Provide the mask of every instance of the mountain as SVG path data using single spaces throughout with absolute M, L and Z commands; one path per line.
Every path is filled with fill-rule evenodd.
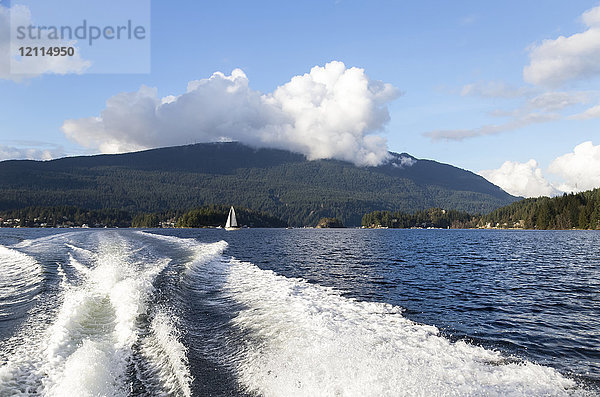
M 360 225 L 362 215 L 375 210 L 398 210 L 408 212 L 434 207 L 467 211 L 471 213 L 485 213 L 518 200 L 474 173 L 434 161 L 417 159 L 407 154 L 392 153 L 390 162 L 377 167 L 358 167 L 350 163 L 336 160 L 309 161 L 302 155 L 277 149 L 255 149 L 235 142 L 199 144 L 156 149 L 124 154 L 71 157 L 48 161 L 14 160 L 0 162 L 0 210 L 39 206 L 71 205 L 91 209 L 117 208 L 135 212 L 153 212 L 188 209 L 208 204 L 234 205 L 270 213 L 294 225 L 315 225 L 321 217 L 337 217 L 346 225 Z

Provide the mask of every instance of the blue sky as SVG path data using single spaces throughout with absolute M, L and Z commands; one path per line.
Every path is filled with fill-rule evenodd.
M 245 76 L 234 84 L 249 85 L 248 97 L 255 98 L 255 93 L 269 94 L 317 66 L 323 67 L 333 61 L 343 62 L 346 68 L 362 68 L 367 79 L 386 83 L 396 91 L 377 91 L 364 113 L 386 108 L 390 120 L 358 116 L 350 121 L 367 126 L 354 132 L 358 144 L 323 152 L 292 135 L 328 134 L 322 130 L 307 132 L 297 126 L 305 115 L 285 113 L 297 123 L 286 139 L 270 146 L 296 149 L 314 158 L 335 157 L 366 164 L 370 161 L 345 153 L 353 148 L 376 152 L 380 141 L 363 141 L 364 134 L 385 137 L 389 150 L 440 161 L 478 172 L 507 190 L 520 195 L 555 194 L 600 186 L 600 109 L 593 109 L 600 104 L 600 69 L 590 64 L 600 63 L 600 45 L 593 44 L 600 17 L 593 12 L 600 3 L 596 1 L 516 1 L 494 2 L 468 1 L 336 1 L 274 2 L 175 2 L 155 1 L 151 2 L 150 73 L 130 74 L 91 74 L 83 69 L 60 75 L 50 68 L 36 76 L 17 79 L 0 70 L 0 160 L 25 157 L 44 158 L 185 143 L 182 139 L 198 141 L 214 139 L 217 135 L 199 131 L 197 139 L 188 134 L 171 141 L 169 129 L 158 129 L 159 138 L 132 137 L 129 141 L 103 145 L 97 137 L 110 127 L 89 123 L 107 108 L 107 100 L 123 93 L 135 93 L 143 86 L 155 89 L 156 98 L 184 96 L 189 82 L 210 78 L 217 70 L 227 77 L 238 67 Z M 289 86 L 284 99 L 275 95 L 279 107 L 287 107 L 298 87 Z M 236 117 L 236 127 L 259 122 L 245 113 Z M 554 53 L 570 60 L 567 69 L 555 64 Z M 224 97 L 223 102 L 215 101 L 227 115 L 234 110 Z M 110 133 L 113 141 L 128 131 L 126 125 Z M 262 129 L 260 137 L 249 142 L 267 142 Z M 204 102 L 192 102 L 200 113 Z M 65 132 L 66 120 L 73 120 L 69 132 Z M 137 120 L 134 129 L 146 125 L 144 120 Z M 331 125 L 330 117 L 325 123 L 318 115 L 318 124 Z M 332 129 L 352 128 L 345 123 Z M 203 128 L 220 122 L 212 119 Z M 224 138 L 238 138 L 222 131 Z M 115 56 L 114 63 L 128 61 Z M 125 106 L 123 113 L 137 111 Z

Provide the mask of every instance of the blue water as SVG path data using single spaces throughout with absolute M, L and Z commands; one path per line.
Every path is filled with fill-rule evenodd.
M 232 232 L 220 230 L 91 230 L 69 231 L 0 229 L 0 318 L 0 396 L 21 393 L 49 395 L 155 395 L 161 393 L 183 395 L 600 395 L 600 233 L 592 231 L 389 230 L 248 229 Z

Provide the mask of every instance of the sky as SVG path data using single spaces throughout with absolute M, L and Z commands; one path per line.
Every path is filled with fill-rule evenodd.
M 287 149 L 305 154 L 309 159 L 338 158 L 364 167 L 387 162 L 387 150 L 447 163 L 478 173 L 510 193 L 521 196 L 555 195 L 600 187 L 600 1 L 565 0 L 484 2 L 480 1 L 282 1 L 178 2 L 135 0 L 117 10 L 91 11 L 96 2 L 41 0 L 0 2 L 0 160 L 27 158 L 45 160 L 64 156 L 121 152 L 209 141 L 235 140 L 255 146 Z M 85 19 L 102 27 L 130 21 L 144 27 L 144 40 L 99 40 L 90 47 L 85 39 L 62 40 L 60 45 L 77 48 L 76 56 L 19 58 L 16 54 L 15 26 L 75 25 Z M 26 45 L 55 44 L 47 35 Z

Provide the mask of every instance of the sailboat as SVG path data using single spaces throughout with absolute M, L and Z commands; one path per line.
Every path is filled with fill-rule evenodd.
M 227 219 L 225 226 L 225 230 L 239 230 L 240 228 L 238 225 L 235 213 L 233 206 L 231 206 Z

